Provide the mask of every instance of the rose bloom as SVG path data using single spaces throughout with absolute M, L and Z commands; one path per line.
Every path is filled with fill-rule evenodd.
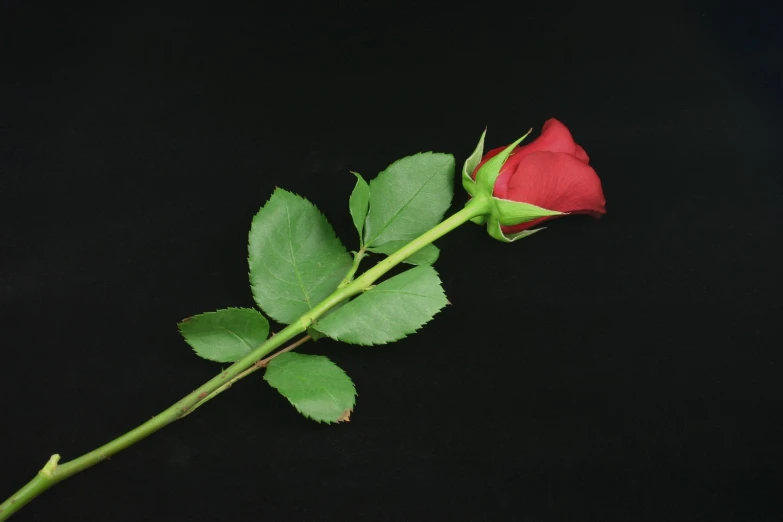
M 589 158 L 584 149 L 575 142 L 566 126 L 556 119 L 549 119 L 544 124 L 541 135 L 529 144 L 517 147 L 502 167 L 493 189 L 493 195 L 499 198 L 527 203 L 550 210 L 571 214 L 589 214 L 596 218 L 606 213 L 604 196 L 600 180 L 593 168 L 589 164 Z M 544 221 L 561 216 L 548 216 L 517 225 L 500 227 L 504 233 L 509 234 L 532 228 Z M 507 147 L 499 147 L 486 153 L 473 174 L 474 180 L 477 171 L 485 162 Z

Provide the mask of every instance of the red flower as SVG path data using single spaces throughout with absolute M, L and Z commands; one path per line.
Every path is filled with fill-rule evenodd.
M 566 213 L 589 214 L 597 218 L 606 213 L 605 202 L 600 180 L 593 168 L 588 165 L 589 158 L 584 149 L 575 143 L 568 129 L 557 119 L 549 119 L 544 124 L 541 135 L 531 143 L 515 149 L 502 167 L 493 189 L 493 195 L 498 198 L 527 203 L 550 210 Z M 517 225 L 501 227 L 504 233 L 508 234 L 531 228 L 546 220 L 560 216 L 548 216 Z M 472 174 L 474 180 L 477 171 L 485 162 L 505 149 L 505 146 L 488 151 Z

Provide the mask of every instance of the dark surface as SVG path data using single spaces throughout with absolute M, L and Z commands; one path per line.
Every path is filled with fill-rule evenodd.
M 460 166 L 486 125 L 489 148 L 505 144 L 552 116 L 564 122 L 587 151 L 605 186 L 609 213 L 601 222 L 578 216 L 553 223 L 547 231 L 513 245 L 502 245 L 471 224 L 438 241 L 443 254 L 437 262 L 451 305 L 418 335 L 388 347 L 364 348 L 319 341 L 303 351 L 328 354 L 352 376 L 361 395 L 350 424 L 328 427 L 305 420 L 259 378 L 248 379 L 185 420 L 51 490 L 20 512 L 13 520 L 139 521 L 256 520 L 668 520 L 783 521 L 783 437 L 780 339 L 781 140 L 783 48 L 777 15 L 763 6 L 664 8 L 642 13 L 548 4 L 483 15 L 476 7 L 436 15 L 412 11 L 291 7 L 287 13 L 264 9 L 150 9 L 99 5 L 51 9 L 24 2 L 4 2 L 0 12 L 0 326 L 3 354 L 0 388 L 0 494 L 3 498 L 29 480 L 54 451 L 70 459 L 131 429 L 216 374 L 218 366 L 195 357 L 176 332 L 176 321 L 199 312 L 253 304 L 247 283 L 246 236 L 251 218 L 277 185 L 301 194 L 320 206 L 350 248 L 355 248 L 347 203 L 355 169 L 370 177 L 398 157 L 424 150 L 453 152 Z

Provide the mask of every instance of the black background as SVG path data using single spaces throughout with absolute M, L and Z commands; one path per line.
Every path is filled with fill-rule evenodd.
M 495 241 L 471 224 L 437 242 L 443 251 L 437 266 L 452 304 L 417 335 L 389 347 L 362 348 L 325 341 L 302 348 L 306 353 L 326 353 L 351 375 L 360 393 L 351 423 L 325 427 L 302 418 L 259 377 L 245 380 L 194 414 L 111 459 L 57 486 L 20 512 L 15 520 L 392 520 L 783 520 L 779 324 L 781 211 L 780 133 L 783 56 L 778 15 L 762 5 L 565 6 L 561 3 L 453 6 L 437 14 L 414 5 L 230 6 L 168 8 L 98 4 L 50 8 L 34 2 L 2 2 L 0 112 L 0 495 L 7 496 L 31 478 L 53 452 L 72 459 L 145 421 L 217 373 L 216 365 L 194 356 L 175 329 L 182 317 L 229 306 L 253 306 L 247 282 L 246 237 L 251 217 L 279 185 L 317 203 L 350 248 L 355 248 L 347 203 L 355 169 L 371 178 L 394 159 L 426 149 L 454 153 L 460 166 L 487 125 L 489 149 L 506 144 L 551 116 L 562 120 L 588 152 L 606 190 L 608 214 L 601 222 L 578 216 L 553 222 L 547 231 L 509 246 Z M 460 188 L 453 209 L 467 200 Z

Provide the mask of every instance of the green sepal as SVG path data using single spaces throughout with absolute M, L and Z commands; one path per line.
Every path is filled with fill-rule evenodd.
M 494 197 L 492 199 L 494 207 L 492 214 L 498 220 L 500 224 L 505 226 L 516 225 L 532 221 L 544 217 L 564 215 L 564 213 L 547 209 L 523 202 L 517 202 L 500 198 Z
M 485 128 L 476 147 L 471 155 L 464 161 L 462 172 L 462 181 L 463 187 L 472 197 L 474 194 L 476 184 L 471 175 L 480 162 L 483 154 L 484 144 L 487 129 Z
M 490 196 L 493 194 L 494 186 L 496 180 L 499 175 L 503 165 L 516 147 L 532 132 L 531 128 L 526 134 L 507 147 L 501 152 L 487 161 L 479 170 L 476 174 L 476 187 L 480 193 Z
M 487 228 L 489 235 L 495 239 L 505 243 L 511 243 L 545 229 L 545 227 L 529 230 L 525 230 L 515 233 L 507 235 L 503 233 L 499 221 L 494 217 L 489 217 L 487 224 Z

